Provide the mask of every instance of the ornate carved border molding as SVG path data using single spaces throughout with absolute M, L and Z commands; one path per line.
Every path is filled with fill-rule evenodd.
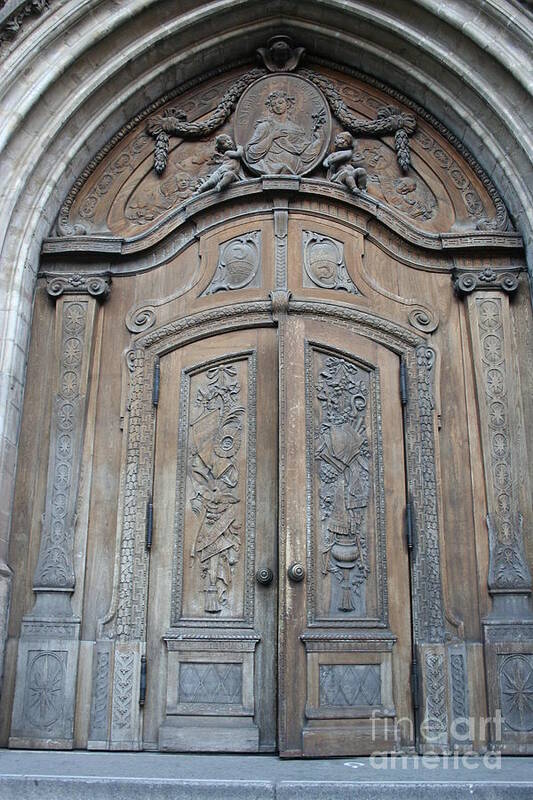
M 351 207 L 355 213 L 360 213 L 364 228 L 378 245 L 395 255 L 399 252 L 401 260 L 420 269 L 451 271 L 465 250 L 470 250 L 473 256 L 483 249 L 521 252 L 524 243 L 518 233 L 503 231 L 482 231 L 436 234 L 422 232 L 405 221 L 396 211 L 370 196 L 351 195 L 327 181 L 286 176 L 276 179 L 265 177 L 235 183 L 222 193 L 203 195 L 191 198 L 140 236 L 130 239 L 111 236 L 74 236 L 46 239 L 43 244 L 43 255 L 46 259 L 57 254 L 73 254 L 79 269 L 83 259 L 95 254 L 107 253 L 114 258 L 109 268 L 111 273 L 123 274 L 155 268 L 177 254 L 197 238 L 199 229 L 206 230 L 206 224 L 201 214 L 219 208 L 220 203 L 235 203 L 244 198 L 249 202 L 258 195 L 247 213 L 252 214 L 271 208 L 272 200 L 264 201 L 263 197 L 274 194 L 273 203 L 279 202 L 282 194 L 288 193 L 293 196 L 292 207 L 296 206 L 298 198 L 308 196 L 323 198 Z M 416 246 L 418 261 L 405 252 L 405 243 Z M 46 273 L 50 278 L 54 273 L 51 265 L 46 265 Z M 88 261 L 87 270 L 92 269 Z
M 50 0 L 27 0 L 24 2 L 20 3 L 18 8 L 0 25 L 0 54 L 7 44 L 13 42 L 24 29 L 27 20 L 31 17 L 36 17 L 41 15 L 50 8 Z

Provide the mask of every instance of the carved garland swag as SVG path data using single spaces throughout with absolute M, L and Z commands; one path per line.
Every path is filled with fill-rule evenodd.
M 223 125 L 231 115 L 244 91 L 253 83 L 270 72 L 286 73 L 294 71 L 303 52 L 301 47 L 298 51 L 290 50 L 293 54 L 297 52 L 297 56 L 289 57 L 279 66 L 269 56 L 276 42 L 266 52 L 263 48 L 257 52 L 266 68 L 256 68 L 247 72 L 226 91 L 221 100 L 207 120 L 200 122 L 188 122 L 185 113 L 177 108 L 171 108 L 162 113 L 151 118 L 147 123 L 147 131 L 155 139 L 154 160 L 154 170 L 161 176 L 167 165 L 171 135 L 186 140 L 196 140 L 205 138 L 211 135 Z M 331 81 L 310 69 L 299 69 L 298 74 L 312 83 L 323 93 L 333 114 L 347 132 L 353 135 L 378 136 L 394 134 L 398 164 L 404 173 L 408 171 L 410 164 L 409 137 L 415 132 L 416 122 L 414 115 L 402 112 L 395 106 L 389 105 L 379 109 L 376 119 L 367 120 L 353 114 L 343 101 L 339 93 Z M 274 37 L 279 40 L 285 37 Z

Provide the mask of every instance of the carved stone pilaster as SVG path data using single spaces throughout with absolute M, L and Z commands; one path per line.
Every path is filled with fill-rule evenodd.
M 525 555 L 518 495 L 519 475 L 517 456 L 521 422 L 518 418 L 516 396 L 516 380 L 511 363 L 512 351 L 508 300 L 504 295 L 494 292 L 489 295 L 476 293 L 468 302 L 474 358 L 487 496 L 487 520 L 490 559 L 488 585 L 495 602 L 493 617 L 507 619 L 521 619 L 528 610 L 528 598 L 531 592 L 531 576 Z M 512 601 L 506 601 L 505 596 L 514 597 Z
M 510 289 L 502 283 L 500 292 L 476 291 L 467 298 L 482 446 L 487 504 L 487 522 L 489 553 L 488 588 L 493 600 L 493 609 L 483 623 L 492 745 L 508 752 L 533 752 L 533 614 L 531 607 L 531 574 L 525 555 L 519 494 L 520 466 L 518 462 L 519 444 L 524 434 L 518 402 L 517 378 L 513 363 L 513 349 L 509 304 L 506 294 Z
M 32 610 L 23 620 L 18 655 L 15 696 L 10 747 L 72 747 L 75 697 L 80 627 L 80 619 L 74 615 L 71 600 L 75 587 L 74 547 L 79 479 L 83 448 L 93 349 L 93 336 L 97 307 L 93 292 L 86 286 L 87 294 L 76 293 L 59 299 L 56 306 L 56 342 L 57 369 L 51 419 L 46 502 L 42 525 L 39 555 L 34 577 L 35 604 Z

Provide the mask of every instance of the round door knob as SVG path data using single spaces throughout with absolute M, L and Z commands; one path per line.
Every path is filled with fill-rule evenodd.
M 263 585 L 269 585 L 272 581 L 274 576 L 272 570 L 265 567 L 260 569 L 256 573 L 256 578 L 257 582 Z
M 302 564 L 298 562 L 295 562 L 289 566 L 288 571 L 288 576 L 291 581 L 296 582 L 300 582 L 304 579 L 305 575 L 305 570 Z

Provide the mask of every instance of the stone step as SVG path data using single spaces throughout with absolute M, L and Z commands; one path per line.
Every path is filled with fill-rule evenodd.
M 343 800 L 381 800 L 388 797 L 397 800 L 457 800 L 464 798 L 482 800 L 533 800 L 533 758 L 416 757 L 333 759 L 307 761 L 281 760 L 273 756 L 184 755 L 145 753 L 103 753 L 0 750 L 0 800 Z

